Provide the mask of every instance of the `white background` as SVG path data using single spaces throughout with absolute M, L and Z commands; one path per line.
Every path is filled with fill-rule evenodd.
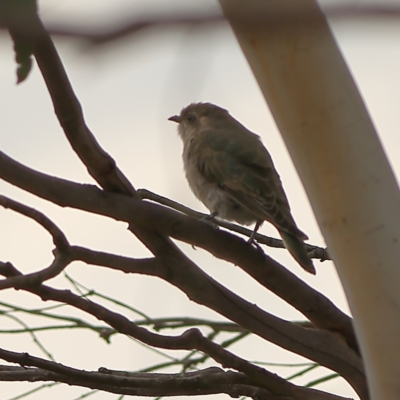
M 303 189 L 269 111 L 229 26 L 220 22 L 206 26 L 175 26 L 147 29 L 120 41 L 98 48 L 86 42 L 56 38 L 55 42 L 75 91 L 82 104 L 87 123 L 105 150 L 111 154 L 136 188 L 145 188 L 201 211 L 207 212 L 188 189 L 182 169 L 180 140 L 176 133 L 176 125 L 166 119 L 191 102 L 208 101 L 222 106 L 251 130 L 259 134 L 271 154 L 281 177 L 297 223 L 310 237 L 310 243 L 325 246 Z M 20 162 L 40 171 L 77 182 L 94 183 L 67 142 L 56 118 L 44 83 L 36 64 L 26 82 L 16 86 L 14 55 L 8 35 L 4 30 L 0 36 L 0 149 Z M 331 18 L 330 23 L 339 45 L 363 96 L 396 174 L 400 171 L 399 155 L 400 95 L 400 24 L 397 18 L 379 18 L 375 16 Z M 71 28 L 105 30 L 121 23 L 149 17 L 220 13 L 217 2 L 210 0 L 200 2 L 178 1 L 87 0 L 61 1 L 38 1 L 42 17 L 49 26 L 67 26 Z M 219 319 L 218 315 L 189 301 L 183 293 L 158 279 L 119 273 L 75 263 L 66 271 L 84 285 L 112 297 L 116 297 L 153 317 L 174 316 L 193 316 Z M 102 366 L 112 369 L 133 370 L 154 364 L 160 358 L 127 338 L 113 337 L 111 346 L 103 344 L 94 333 L 68 330 L 44 333 L 38 335 L 59 363 L 93 371 Z M 68 209 L 61 209 L 0 181 L 0 192 L 45 212 L 65 233 L 72 244 L 134 257 L 150 256 L 148 252 L 127 230 L 126 224 Z M 52 243 L 48 234 L 29 220 L 7 210 L 0 209 L 0 261 L 9 261 L 25 273 L 46 267 L 51 260 Z M 267 311 L 286 319 L 302 319 L 301 315 L 236 268 L 220 261 L 200 249 L 194 251 L 187 245 L 179 244 L 204 270 L 229 288 Z M 349 312 L 332 262 L 316 263 L 317 277 L 308 275 L 282 250 L 265 250 L 312 286 L 323 293 L 344 311 Z M 302 360 L 254 337 L 232 348 L 235 353 L 252 360 L 276 362 L 296 362 Z M 45 357 L 28 335 L 9 335 L 1 334 L 2 348 Z M 88 390 L 60 385 L 54 389 L 42 391 L 28 399 L 75 399 Z M 42 304 L 34 296 L 10 290 L 0 292 L 0 301 L 31 307 Z M 0 382 L 1 398 L 7 399 L 39 385 Z M 344 381 L 335 379 L 317 388 L 348 397 L 356 396 Z M 330 372 L 321 369 L 294 382 L 303 384 Z M 0 317 L 0 329 L 21 327 L 13 321 Z M 115 399 L 117 395 L 99 393 L 90 397 L 97 399 Z M 267 367 L 285 377 L 295 370 Z M 273 227 L 265 224 L 261 231 L 277 237 Z M 58 287 L 68 287 L 64 280 L 58 278 L 50 283 Z M 43 325 L 46 321 L 28 318 L 31 325 Z M 359 6 L 372 3 L 353 1 Z M 323 2 L 334 6 L 339 2 Z M 222 395 L 213 398 L 228 398 Z

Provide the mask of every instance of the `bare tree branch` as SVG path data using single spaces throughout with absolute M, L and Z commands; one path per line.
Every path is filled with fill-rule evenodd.
M 116 393 L 139 396 L 175 396 L 226 393 L 232 396 L 238 395 L 240 396 L 260 394 L 267 395 L 266 399 L 278 399 L 278 396 L 272 396 L 268 390 L 256 387 L 246 375 L 230 371 L 226 372 L 216 367 L 194 372 L 171 374 L 141 373 L 123 373 L 111 371 L 103 367 L 97 372 L 90 372 L 78 370 L 21 353 L 5 352 L 10 362 L 23 362 L 42 365 L 42 368 L 17 367 L 0 366 L 0 380 L 5 381 L 9 380 L 32 381 L 55 381 Z M 5 351 L 0 349 L 0 356 Z
M 209 224 L 189 218 L 172 210 L 157 205 L 115 194 L 102 192 L 93 186 L 78 184 L 43 174 L 22 165 L 0 152 L 0 177 L 5 180 L 21 188 L 61 206 L 67 206 L 107 216 L 116 219 L 151 227 L 172 237 L 205 249 L 217 257 L 229 261 L 242 268 L 264 286 L 292 305 L 306 316 L 318 327 L 340 333 L 354 350 L 358 350 L 351 319 L 332 304 L 330 300 L 309 286 L 269 257 L 232 234 L 212 228 Z
M 224 371 L 215 367 L 193 372 L 173 374 L 137 373 L 129 373 L 109 370 L 101 367 L 98 372 L 76 371 L 78 376 L 72 377 L 67 374 L 56 373 L 42 368 L 0 366 L 0 381 L 26 381 L 30 382 L 45 381 L 56 381 L 68 384 L 86 387 L 122 394 L 136 396 L 183 396 L 225 393 L 233 397 L 247 396 L 255 399 L 276 400 L 304 399 L 304 393 L 289 397 L 275 396 L 267 390 L 254 386 L 246 375 L 230 371 Z M 342 397 L 329 395 L 319 391 L 308 390 L 316 395 L 312 398 L 316 400 L 347 400 Z M 121 378 L 118 385 L 109 378 L 114 376 Z M 97 379 L 96 383 L 92 383 L 94 375 Z
M 13 288 L 18 289 L 22 288 L 26 286 L 35 286 L 43 282 L 56 276 L 70 263 L 70 259 L 68 254 L 61 252 L 56 254 L 54 259 L 50 266 L 40 271 L 24 275 L 13 276 L 4 280 L 0 281 L 0 290 L 13 287 Z

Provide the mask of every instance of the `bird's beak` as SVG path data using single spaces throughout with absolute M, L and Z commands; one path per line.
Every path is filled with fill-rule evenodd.
M 177 123 L 180 123 L 181 119 L 180 116 L 176 115 L 173 115 L 175 116 L 170 116 L 172 117 L 168 118 L 169 121 L 173 121 Z

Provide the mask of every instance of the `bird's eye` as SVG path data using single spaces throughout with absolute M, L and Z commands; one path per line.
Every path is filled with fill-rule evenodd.
M 188 122 L 192 123 L 196 120 L 196 116 L 193 114 L 187 114 L 186 119 Z

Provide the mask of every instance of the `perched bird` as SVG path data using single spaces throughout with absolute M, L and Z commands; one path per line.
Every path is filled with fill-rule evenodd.
M 171 116 L 169 120 L 179 123 L 178 132 L 183 142 L 183 160 L 186 177 L 191 189 L 197 198 L 203 202 L 213 216 L 245 225 L 256 224 L 252 237 L 263 222 L 267 221 L 273 224 L 279 232 L 287 249 L 296 260 L 306 271 L 315 274 L 315 269 L 303 242 L 308 238 L 297 226 L 291 214 L 289 205 L 278 174 L 269 153 L 262 143 L 259 136 L 251 132 L 230 115 L 226 110 L 210 103 L 193 103 L 183 109 L 179 115 Z

